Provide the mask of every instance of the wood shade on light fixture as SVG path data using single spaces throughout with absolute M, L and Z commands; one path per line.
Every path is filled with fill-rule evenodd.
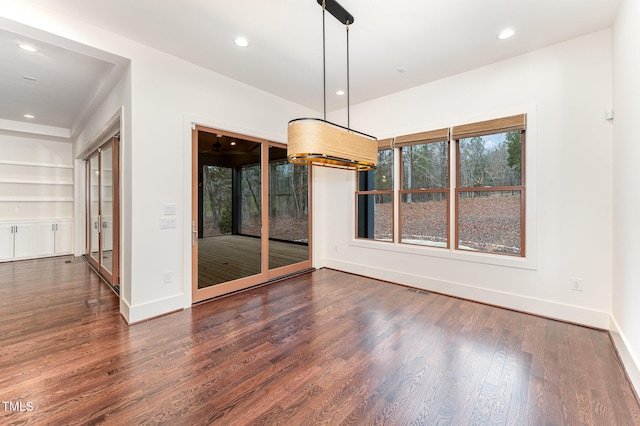
M 316 0 L 322 6 L 323 18 L 323 67 L 324 89 L 324 119 L 312 118 L 299 118 L 290 121 L 288 127 L 287 157 L 291 163 L 323 166 L 361 171 L 376 169 L 377 162 L 378 142 L 375 137 L 349 129 L 349 25 L 354 22 L 353 16 L 334 0 Z M 325 50 L 325 11 L 329 11 L 336 19 L 346 26 L 347 40 L 347 127 L 337 125 L 326 120 L 326 73 Z
M 378 144 L 376 138 L 332 123 L 324 120 L 311 118 L 303 118 L 290 121 L 288 128 L 288 155 L 289 161 L 295 164 L 309 164 L 340 168 L 352 169 L 360 171 L 375 169 L 377 161 Z

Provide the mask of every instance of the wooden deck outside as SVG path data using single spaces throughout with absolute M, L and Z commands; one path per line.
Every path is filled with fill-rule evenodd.
M 4 408 L 0 410 L 0 424 L 69 425 L 81 424 L 260 425 L 382 425 L 470 425 L 640 425 L 640 408 L 607 333 L 568 324 L 325 269 L 243 292 L 129 327 L 118 314 L 118 299 L 82 260 L 65 257 L 0 264 L 0 386 Z
M 261 259 L 261 243 L 259 238 L 236 235 L 225 235 L 198 239 L 198 287 L 202 288 L 242 278 L 260 273 Z M 301 262 L 309 259 L 309 247 L 305 245 L 269 240 L 269 268 L 272 269 Z

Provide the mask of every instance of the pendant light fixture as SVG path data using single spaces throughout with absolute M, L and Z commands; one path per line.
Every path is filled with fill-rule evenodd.
M 299 118 L 290 121 L 288 127 L 288 158 L 291 163 L 326 166 L 330 167 L 357 170 L 361 171 L 375 169 L 377 162 L 378 143 L 375 137 L 350 129 L 349 100 L 349 25 L 354 23 L 354 17 L 348 12 L 335 0 L 316 0 L 322 6 L 323 38 L 323 79 L 324 101 L 324 118 Z M 326 69 L 325 36 L 325 14 L 327 10 L 346 27 L 347 59 L 347 127 L 328 122 L 326 118 Z

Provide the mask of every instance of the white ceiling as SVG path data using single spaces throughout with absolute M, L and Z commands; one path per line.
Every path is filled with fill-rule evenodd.
M 340 0 L 341 4 L 355 17 L 350 33 L 351 105 L 362 102 L 469 70 L 611 26 L 620 0 Z M 33 2 L 179 57 L 294 102 L 322 111 L 322 11 L 316 0 L 183 0 L 179 1 L 135 0 L 88 1 L 84 0 L 33 0 Z M 37 123 L 71 128 L 75 118 L 90 101 L 86 97 L 87 87 L 98 85 L 114 65 L 121 66 L 121 59 L 99 60 L 47 44 L 46 53 L 35 59 L 15 47 L 17 34 L 1 31 L 0 36 L 0 54 L 3 59 L 0 69 L 0 119 L 24 121 L 22 114 L 34 110 Z M 346 49 L 344 26 L 327 13 L 327 98 L 329 111 L 346 107 L 346 96 L 335 96 L 336 89 L 346 89 Z M 505 27 L 513 27 L 517 34 L 509 40 L 497 40 L 497 33 Z M 234 46 L 233 39 L 239 35 L 247 37 L 251 44 L 245 49 Z M 35 84 L 21 78 L 26 74 L 37 76 Z M 397 72 L 403 66 L 407 72 Z
M 0 83 L 3 95 L 0 104 L 0 118 L 16 121 L 25 121 L 24 114 L 30 114 L 36 117 L 39 124 L 67 128 L 71 128 L 80 112 L 79 108 L 86 106 L 87 94 L 94 92 L 96 87 L 109 73 L 115 65 L 28 37 L 5 31 L 0 29 L 0 58 L 11 58 L 0 67 Z M 17 48 L 18 43 L 24 43 L 38 48 L 38 52 L 32 53 Z

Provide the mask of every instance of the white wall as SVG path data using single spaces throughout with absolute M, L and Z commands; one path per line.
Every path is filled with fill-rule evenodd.
M 520 310 L 608 329 L 611 309 L 612 257 L 612 124 L 604 119 L 604 111 L 612 105 L 611 32 L 606 30 L 353 107 L 351 112 L 352 128 L 383 138 L 524 112 L 528 113 L 527 157 L 527 260 L 520 261 L 485 255 L 463 255 L 432 248 L 403 248 L 379 242 L 354 241 L 354 199 L 355 177 L 354 173 L 320 169 L 317 178 L 320 182 L 316 190 L 320 211 L 314 215 L 316 229 L 331 229 L 319 242 L 319 264 Z M 570 277 L 581 277 L 584 281 L 584 292 L 570 290 Z M 332 116 L 339 123 L 341 113 Z
M 637 163 L 640 158 L 640 145 L 638 141 L 638 126 L 640 120 L 640 34 L 637 30 L 640 25 L 640 3 L 636 0 L 623 0 L 618 13 L 613 32 L 614 105 L 615 109 L 614 142 L 613 162 L 614 166 L 613 182 L 614 186 L 613 203 L 614 260 L 613 269 L 613 319 L 612 336 L 635 388 L 640 390 L 640 310 L 638 306 L 640 299 L 640 227 L 638 223 L 640 208 L 639 190 L 640 186 L 640 168 Z

